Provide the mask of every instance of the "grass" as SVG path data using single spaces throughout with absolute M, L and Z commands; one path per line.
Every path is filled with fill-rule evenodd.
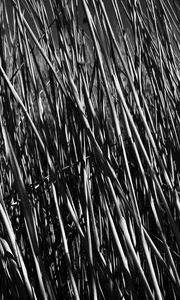
M 0 299 L 141 299 L 180 299 L 179 261 L 180 257 L 180 176 L 179 157 L 180 153 L 179 72 L 179 54 L 180 46 L 179 18 L 180 8 L 177 1 L 151 0 L 137 1 L 110 1 L 112 12 L 110 16 L 102 0 L 47 1 L 46 7 L 41 0 L 12 1 L 13 23 L 6 1 L 2 1 L 0 8 L 0 80 L 1 84 L 0 101 L 0 132 L 1 136 L 0 155 Z M 80 9 L 84 10 L 85 24 L 81 22 Z

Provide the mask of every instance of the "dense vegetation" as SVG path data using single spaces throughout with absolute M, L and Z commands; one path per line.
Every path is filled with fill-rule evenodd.
M 180 299 L 180 97 L 180 76 L 179 72 L 180 42 L 180 8 L 178 1 L 162 0 L 127 1 L 108 0 L 112 11 L 110 15 L 102 0 L 54 0 L 50 1 L 34 0 L 10 0 L 12 8 L 6 7 L 8 1 L 2 0 L 0 7 L 0 131 L 1 138 L 0 158 L 0 299 L 159 299 Z M 83 22 L 80 13 L 84 12 Z

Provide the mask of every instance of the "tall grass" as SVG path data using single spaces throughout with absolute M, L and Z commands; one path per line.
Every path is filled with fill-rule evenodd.
M 180 163 L 180 106 L 179 99 L 180 77 L 179 70 L 180 40 L 180 8 L 178 2 L 165 0 L 123 1 L 109 0 L 112 12 L 108 12 L 102 0 L 46 1 L 46 6 L 42 0 L 11 1 L 11 12 L 4 0 L 0 7 L 0 116 L 1 137 L 0 158 L 0 291 L 0 299 L 179 299 L 180 295 Z M 84 12 L 84 26 L 80 14 L 82 8 Z

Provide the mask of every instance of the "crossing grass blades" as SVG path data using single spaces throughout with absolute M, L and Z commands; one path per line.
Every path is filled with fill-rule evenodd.
M 177 1 L 162 0 L 126 1 L 109 0 L 108 6 L 101 0 L 38 1 L 2 0 L 0 7 L 0 139 L 0 299 L 147 299 L 180 299 L 180 101 L 180 28 L 180 7 Z

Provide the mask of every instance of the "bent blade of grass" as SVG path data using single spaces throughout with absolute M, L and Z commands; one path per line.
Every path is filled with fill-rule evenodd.
M 16 261 L 14 258 L 13 253 L 10 248 L 8 243 L 4 238 L 0 238 L 0 242 L 1 266 L 1 272 L 3 271 L 2 269 L 4 269 L 4 274 L 6 278 L 7 282 L 6 287 L 8 289 L 10 289 L 11 293 L 13 293 L 18 296 L 24 299 L 28 300 L 30 299 L 25 288 L 20 272 L 20 270 Z

